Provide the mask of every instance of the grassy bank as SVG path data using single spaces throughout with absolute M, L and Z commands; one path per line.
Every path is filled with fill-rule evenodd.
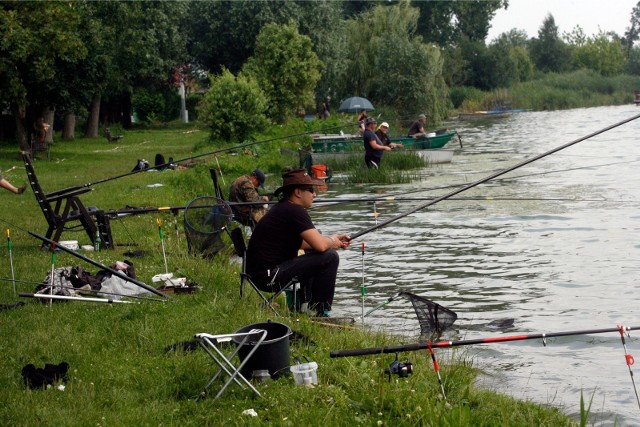
M 165 213 L 123 217 L 111 222 L 116 249 L 83 253 L 108 266 L 126 258 L 134 263 L 138 278 L 148 284 L 153 275 L 165 271 L 155 219 L 162 218 L 169 271 L 201 286 L 196 294 L 172 296 L 167 302 L 140 301 L 136 304 L 55 303 L 51 307 L 31 299 L 14 298 L 11 282 L 0 283 L 0 302 L 6 304 L 22 300 L 25 306 L 1 311 L 3 339 L 0 344 L 4 365 L 0 378 L 0 417 L 3 425 L 22 426 L 45 425 L 57 426 L 258 425 L 315 426 L 396 425 L 553 426 L 575 424 L 557 409 L 522 402 L 474 387 L 475 370 L 464 352 L 437 351 L 448 401 L 444 401 L 427 351 L 400 355 L 413 363 L 415 373 L 406 379 L 394 378 L 389 382 L 383 372 L 393 358 L 389 355 L 334 359 L 329 358 L 329 351 L 402 343 L 399 337 L 320 325 L 303 316 L 275 319 L 271 312 L 260 310 L 258 297 L 252 293 L 240 300 L 238 296 L 239 268 L 228 248 L 211 261 L 189 256 L 180 217 Z M 196 332 L 229 333 L 269 318 L 284 323 L 309 338 L 292 344 L 292 354 L 318 362 L 320 384 L 313 389 L 295 386 L 291 377 L 259 384 L 261 399 L 233 384 L 216 402 L 210 396 L 196 403 L 193 399 L 216 370 L 211 360 L 202 350 L 165 352 L 167 345 L 190 340 Z M 82 196 L 83 203 L 105 209 L 132 206 L 180 206 L 199 195 L 213 194 L 209 168 L 220 165 L 228 187 L 232 177 L 259 167 L 268 172 L 267 191 L 279 186 L 279 169 L 297 163 L 295 143 L 278 141 L 243 151 L 203 157 L 189 170 L 140 173 L 94 185 L 93 191 Z M 153 162 L 155 152 L 178 159 L 210 151 L 205 133 L 192 126 L 169 129 L 129 131 L 116 145 L 101 139 L 58 142 L 52 147 L 52 161 L 36 160 L 35 168 L 45 192 L 91 182 L 129 172 L 141 157 Z M 51 254 L 24 230 L 45 234 L 46 224 L 31 191 L 20 196 L 1 191 L 2 227 L 11 229 L 15 275 L 18 280 L 40 282 L 51 268 Z M 27 364 L 69 362 L 70 368 L 65 390 L 30 390 L 25 388 L 19 371 Z M 26 179 L 14 146 L 0 146 L 0 168 L 18 167 L 5 175 L 14 184 L 22 184 Z M 56 266 L 80 265 L 94 273 L 97 269 L 65 253 L 56 254 Z M 0 261 L 3 278 L 12 277 L 4 238 Z M 65 232 L 62 239 L 88 244 L 88 238 L 81 232 Z M 31 292 L 36 285 L 17 283 L 18 291 Z M 140 258 L 124 254 L 131 250 L 143 252 Z M 256 417 L 241 414 L 245 409 L 255 409 Z

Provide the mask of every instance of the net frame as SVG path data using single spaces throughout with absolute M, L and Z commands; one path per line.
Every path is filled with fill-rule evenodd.
M 221 199 L 213 196 L 202 196 L 194 199 L 188 203 L 184 210 L 184 224 L 185 234 L 187 241 L 189 253 L 207 258 L 213 257 L 227 245 L 222 239 L 223 232 L 227 230 L 232 220 L 233 214 L 231 208 L 228 203 Z
M 451 310 L 443 306 L 425 298 L 410 292 L 401 292 L 400 295 L 409 298 L 412 304 L 420 325 L 421 337 L 431 337 L 439 335 L 452 326 L 457 319 L 457 314 Z

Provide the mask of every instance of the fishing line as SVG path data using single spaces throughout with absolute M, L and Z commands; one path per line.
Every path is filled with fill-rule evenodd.
M 568 143 L 547 151 L 541 154 L 525 160 L 515 165 L 492 174 L 456 190 L 450 192 L 433 200 L 421 204 L 403 213 L 388 219 L 351 235 L 351 240 L 355 239 L 363 235 L 394 222 L 420 210 L 456 195 L 467 190 L 524 166 L 590 138 L 636 119 L 640 118 L 639 114 L 629 118 L 580 138 Z

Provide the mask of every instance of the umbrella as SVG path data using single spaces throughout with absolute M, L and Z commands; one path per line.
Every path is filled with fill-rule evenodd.
M 371 111 L 375 110 L 372 104 L 368 99 L 361 97 L 350 97 L 343 101 L 338 109 L 338 112 L 342 112 L 353 113 L 359 112 L 362 110 Z

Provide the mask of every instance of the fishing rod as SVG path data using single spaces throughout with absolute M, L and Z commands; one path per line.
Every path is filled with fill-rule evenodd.
M 25 293 L 20 293 L 19 296 L 31 298 L 48 299 L 50 303 L 54 300 L 71 300 L 87 302 L 109 303 L 136 304 L 136 302 L 119 300 L 115 299 L 100 298 L 82 297 L 77 297 L 58 295 L 41 294 Z
M 627 123 L 640 118 L 640 113 L 629 118 L 599 130 L 588 135 L 552 149 L 531 158 L 526 159 L 511 167 L 501 170 L 467 185 L 463 187 L 450 192 L 433 200 L 421 204 L 411 209 L 404 213 L 400 214 L 369 227 L 354 234 L 350 235 L 350 239 L 353 240 L 363 235 L 401 219 L 413 213 L 440 202 L 467 190 L 524 166 L 590 138 Z
M 416 351 L 427 349 L 429 345 L 434 348 L 447 348 L 470 345 L 486 344 L 537 339 L 542 339 L 544 347 L 546 344 L 546 339 L 549 338 L 571 336 L 608 333 L 614 332 L 619 333 L 623 331 L 627 333 L 633 330 L 640 330 L 640 326 L 622 327 L 617 327 L 611 328 L 583 330 L 528 334 L 501 336 L 455 341 L 443 341 L 411 344 L 405 345 L 379 347 L 359 349 L 331 351 L 329 356 L 333 358 L 359 356 L 394 353 Z
M 130 277 L 120 271 L 117 270 L 102 264 L 75 251 L 67 248 L 65 246 L 59 245 L 57 248 L 74 256 L 97 267 L 107 271 L 112 274 L 124 280 L 132 283 L 166 299 L 168 297 L 160 291 L 136 279 Z M 57 243 L 46 237 L 30 231 L 27 231 L 28 234 L 53 246 Z
M 246 148 L 255 145 L 290 138 L 318 133 L 322 131 L 337 129 L 351 125 L 356 126 L 357 124 L 350 123 L 319 130 L 308 131 L 284 136 L 276 137 L 269 139 L 256 141 L 235 145 L 230 147 L 222 148 L 213 151 L 192 156 L 160 165 L 156 165 L 152 168 L 146 169 L 135 170 L 118 175 L 83 184 L 76 187 L 70 187 L 70 189 L 83 188 L 88 187 L 117 179 L 153 169 L 159 169 L 170 166 L 172 164 L 176 164 L 191 160 L 224 152 L 229 151 Z
M 81 292 L 89 292 L 99 294 L 109 295 L 130 298 L 136 299 L 149 300 L 160 301 L 165 302 L 164 300 L 160 300 L 156 298 L 146 297 L 135 295 L 127 295 L 121 294 L 102 291 L 91 290 L 83 291 L 81 289 L 71 286 L 53 285 L 56 287 L 63 289 L 67 289 L 76 291 Z M 18 283 L 37 285 L 42 285 L 42 282 L 20 280 L 16 279 L 15 282 Z M 12 279 L 2 278 L 0 276 L 0 281 L 12 281 Z

